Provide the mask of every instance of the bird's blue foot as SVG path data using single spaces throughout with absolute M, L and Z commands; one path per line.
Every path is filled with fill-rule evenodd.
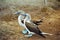
M 32 35 L 32 33 L 28 34 L 28 31 L 26 29 L 21 32 L 26 36 L 24 37 L 31 37 Z
M 22 31 L 23 34 L 27 34 L 28 32 L 26 29 Z

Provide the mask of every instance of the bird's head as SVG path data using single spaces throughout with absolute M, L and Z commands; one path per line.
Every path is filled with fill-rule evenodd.
M 15 14 L 20 15 L 24 15 L 26 13 L 22 10 L 18 10 Z

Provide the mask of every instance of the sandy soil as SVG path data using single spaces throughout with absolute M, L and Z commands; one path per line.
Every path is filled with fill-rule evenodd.
M 0 17 L 0 40 L 60 40 L 60 10 L 53 10 L 53 9 L 49 7 L 40 9 L 39 7 L 28 7 L 30 6 L 26 7 L 25 6 L 23 7 L 16 8 L 19 9 L 24 10 L 25 11 L 31 15 L 32 19 L 32 20 L 36 21 L 34 20 L 38 20 L 42 18 L 42 17 L 46 17 L 42 20 L 43 22 L 37 27 L 40 27 L 38 28 L 44 32 L 50 33 L 54 34 L 52 36 L 46 35 L 45 34 L 46 38 L 44 38 L 36 34 L 29 38 L 24 37 L 24 35 L 20 32 L 25 28 L 20 27 L 20 25 L 19 25 L 17 20 L 17 16 L 15 15 L 8 14 Z M 5 9 L 4 9 L 7 13 L 9 11 Z

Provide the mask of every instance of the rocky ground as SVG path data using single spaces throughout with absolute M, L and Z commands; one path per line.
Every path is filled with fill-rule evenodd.
M 4 12 L 7 13 L 12 13 L 8 10 L 10 9 L 3 9 L 1 10 L 0 8 L 1 12 L 2 12 L 4 13 L 0 15 L 0 40 L 60 40 L 60 10 L 55 10 L 49 7 L 45 8 L 47 7 L 45 7 L 41 9 L 38 7 L 32 7 L 26 6 L 28 7 L 25 6 L 17 8 L 17 9 L 23 10 L 31 15 L 32 19 L 32 20 L 36 21 L 34 20 L 38 20 L 42 18 L 42 17 L 46 17 L 42 20 L 43 22 L 37 27 L 40 27 L 38 28 L 44 32 L 50 33 L 54 34 L 52 36 L 46 35 L 45 34 L 46 38 L 44 38 L 36 34 L 29 38 L 24 37 L 24 35 L 20 32 L 25 28 L 20 27 L 17 20 L 17 16 L 13 14 L 6 14 L 5 16 Z

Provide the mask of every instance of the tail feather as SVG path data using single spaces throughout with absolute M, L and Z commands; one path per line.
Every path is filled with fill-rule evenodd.
M 42 32 L 41 34 L 53 35 L 53 34 Z
M 39 29 L 39 33 L 38 34 L 43 37 L 46 38 Z
M 39 35 L 45 38 L 47 38 L 42 34 L 40 33 Z

